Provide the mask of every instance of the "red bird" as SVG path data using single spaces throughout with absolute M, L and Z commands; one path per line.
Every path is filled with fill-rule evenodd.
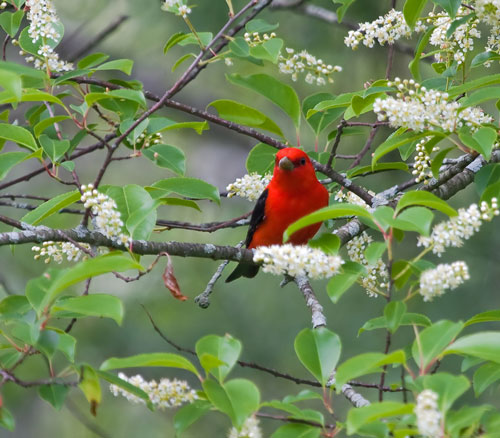
M 328 205 L 329 195 L 327 190 L 317 179 L 313 165 L 305 152 L 296 148 L 283 148 L 276 154 L 275 165 L 272 179 L 267 187 L 260 196 L 253 211 L 245 244 L 248 249 L 276 244 L 282 244 L 283 234 L 289 225 L 304 216 Z M 288 242 L 297 245 L 304 244 L 315 235 L 322 223 L 318 223 L 304 228 L 292 234 Z M 252 278 L 257 274 L 259 267 L 255 265 L 240 263 L 228 277 L 225 282 L 232 281 L 242 276 Z

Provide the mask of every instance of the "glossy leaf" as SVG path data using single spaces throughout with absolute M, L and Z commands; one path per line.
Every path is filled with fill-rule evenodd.
M 297 129 L 300 124 L 300 102 L 294 89 L 271 76 L 264 74 L 256 74 L 248 76 L 242 76 L 238 74 L 232 74 L 227 76 L 228 80 L 232 83 L 238 85 L 248 88 L 258 93 L 264 97 L 270 100 L 282 109 L 292 120 Z
M 70 140 L 56 140 L 51 138 L 44 134 L 39 137 L 39 141 L 46 155 L 50 158 L 53 163 L 58 162 L 65 154 L 69 150 L 70 146 Z
M 379 419 L 399 415 L 412 414 L 414 407 L 414 405 L 410 403 L 403 403 L 388 401 L 384 402 L 381 402 L 359 408 L 353 408 L 348 412 L 347 419 L 347 433 L 350 435 L 357 432 L 363 426 Z
M 171 178 L 158 181 L 153 184 L 152 188 L 169 193 L 173 193 L 190 198 L 199 199 L 208 199 L 220 204 L 220 198 L 218 189 L 214 186 L 202 180 L 194 178 L 183 178 L 179 177 L 177 178 Z
M 396 210 L 396 214 L 404 208 L 409 206 L 416 205 L 424 206 L 430 208 L 435 209 L 451 217 L 453 216 L 457 216 L 456 210 L 451 207 L 446 202 L 439 198 L 435 195 L 429 192 L 425 191 L 413 191 L 405 193 L 399 200 Z
M 440 412 L 446 412 L 451 408 L 453 404 L 461 395 L 467 391 L 470 386 L 470 382 L 465 376 L 461 375 L 458 376 L 447 373 L 438 373 L 424 376 L 419 378 L 420 382 L 417 382 L 417 386 L 422 385 L 424 388 L 433 390 L 435 393 L 439 394 L 438 404 Z
M 31 133 L 26 129 L 20 126 L 1 123 L 0 126 L 0 139 L 17 143 L 19 146 L 24 147 L 33 151 L 37 151 L 38 147 Z
M 52 306 L 52 316 L 57 317 L 59 312 L 63 311 L 70 312 L 74 312 L 83 316 L 88 316 L 105 317 L 113 319 L 120 325 L 123 319 L 124 313 L 124 308 L 121 300 L 115 296 L 103 294 L 92 294 L 83 296 L 61 299 Z
M 458 354 L 467 355 L 498 363 L 500 363 L 500 332 L 486 331 L 488 332 L 481 332 L 462 337 L 458 339 L 446 349 L 445 354 Z
M 317 427 L 305 424 L 298 424 L 290 423 L 280 426 L 271 436 L 271 438 L 319 438 L 321 435 L 321 429 Z
M 59 212 L 60 210 L 69 206 L 80 200 L 81 196 L 80 191 L 76 190 L 71 192 L 61 194 L 41 204 L 36 208 L 24 216 L 21 221 L 35 226 L 45 219 Z
M 175 430 L 177 434 L 181 434 L 183 432 L 203 416 L 211 410 L 212 404 L 205 400 L 195 400 L 194 402 L 185 405 L 177 411 L 174 417 L 173 421 Z
M 424 315 L 415 313 L 405 313 L 402 317 L 400 322 L 400 326 L 420 326 L 427 327 L 431 325 L 430 319 Z M 365 331 L 369 331 L 377 329 L 387 329 L 388 325 L 386 318 L 385 317 L 380 317 L 374 318 L 366 322 L 360 329 L 358 335 Z
M 402 322 L 407 309 L 407 307 L 405 303 L 401 301 L 392 301 L 385 306 L 384 311 L 384 317 L 387 324 L 387 327 L 390 332 L 393 333 L 398 329 Z
M 242 347 L 241 342 L 227 334 L 224 336 L 208 335 L 200 339 L 196 344 L 196 353 L 199 358 L 204 354 L 209 354 L 218 359 L 223 364 L 206 371 L 208 371 L 214 375 L 219 382 L 222 382 L 227 376 L 236 363 L 241 353 Z
M 38 390 L 40 397 L 50 403 L 56 410 L 60 410 L 64 404 L 65 399 L 67 394 L 69 390 L 69 387 L 63 385 L 51 384 L 49 385 L 41 385 Z
M 84 394 L 87 400 L 90 404 L 90 411 L 93 416 L 97 416 L 97 407 L 100 403 L 102 398 L 102 394 L 98 376 L 97 372 L 91 366 L 87 365 L 83 365 L 81 369 L 81 377 L 79 385 L 78 385 Z
M 96 370 L 97 374 L 99 377 L 116 386 L 143 400 L 151 411 L 154 407 L 152 403 L 148 394 L 138 387 L 120 378 L 113 374 L 106 371 Z
M 347 10 L 350 6 L 355 0 L 333 0 L 334 3 L 340 3 L 341 5 L 338 9 L 337 7 L 336 13 L 338 18 L 338 22 L 341 23 L 345 14 Z
M 264 175 L 268 173 L 272 173 L 274 167 L 276 154 L 276 149 L 270 146 L 263 143 L 259 143 L 251 149 L 248 155 L 246 162 L 246 167 L 248 172 L 251 173 L 255 172 L 261 175 Z
M 500 380 L 500 364 L 491 362 L 484 364 L 476 370 L 473 376 L 473 383 L 474 391 L 477 398 L 480 395 L 490 386 L 494 383 Z
M 116 70 L 121 71 L 126 74 L 130 75 L 132 70 L 134 61 L 127 59 L 116 59 L 102 64 L 96 67 L 93 67 L 93 70 L 97 71 Z
M 440 6 L 449 14 L 451 18 L 454 18 L 461 4 L 461 0 L 432 0 L 434 4 Z
M 337 119 L 344 113 L 345 109 L 344 107 L 337 107 L 325 111 L 319 112 L 306 119 L 311 128 L 315 134 L 317 136 L 333 122 Z M 321 102 L 335 99 L 334 95 L 327 93 L 318 93 L 307 97 L 302 104 L 302 110 L 304 115 L 307 116 L 308 112 Z
M 0 154 L 0 180 L 5 178 L 12 168 L 24 161 L 30 157 L 29 153 L 17 151 L 12 152 L 7 152 Z
M 121 358 L 111 358 L 102 363 L 100 367 L 100 371 L 108 371 L 113 369 L 117 369 L 141 367 L 166 367 L 183 369 L 191 372 L 197 376 L 200 376 L 194 365 L 187 359 L 177 354 L 169 353 L 147 353 Z
M 470 325 L 479 323 L 488 322 L 500 321 L 500 310 L 493 310 L 485 312 L 473 316 L 473 317 L 466 321 L 464 326 L 466 327 Z
M 58 116 L 51 117 L 42 120 L 34 126 L 34 133 L 36 137 L 38 137 L 48 128 L 59 122 L 69 119 L 70 119 L 70 117 L 66 115 L 60 115 Z
M 366 273 L 366 269 L 361 265 L 357 263 L 348 261 L 343 264 L 342 268 L 342 272 L 332 277 L 329 281 L 327 287 L 327 292 L 333 303 L 337 303 L 341 297 L 358 279 L 358 278 Z
M 179 175 L 184 175 L 185 171 L 185 156 L 183 151 L 174 146 L 163 144 L 156 144 L 143 150 L 142 154 L 155 163 L 159 167 L 166 168 Z
M 295 339 L 294 345 L 295 351 L 299 359 L 306 369 L 307 369 L 324 387 L 331 376 L 339 359 L 341 350 L 341 346 L 340 337 L 323 326 L 312 330 L 307 328 L 301 331 Z
M 427 0 L 406 0 L 403 8 L 403 12 L 405 20 L 409 27 L 412 28 L 414 27 L 418 19 L 421 15 L 423 9 L 427 2 Z

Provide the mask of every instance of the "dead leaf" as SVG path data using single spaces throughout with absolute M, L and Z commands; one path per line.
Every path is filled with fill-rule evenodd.
M 165 287 L 170 291 L 173 297 L 181 301 L 184 301 L 188 299 L 188 297 L 182 294 L 177 280 L 175 276 L 172 262 L 170 257 L 168 253 L 164 253 L 168 259 L 167 265 L 163 274 L 162 277 L 163 278 Z

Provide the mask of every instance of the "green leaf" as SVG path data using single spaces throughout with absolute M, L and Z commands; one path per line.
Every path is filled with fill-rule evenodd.
M 116 60 L 110 61 L 93 68 L 94 71 L 119 70 L 128 75 L 130 75 L 133 67 L 134 61 L 127 59 L 118 59 Z M 80 68 L 86 68 L 84 67 L 79 67 Z M 115 90 L 118 91 L 120 90 Z
M 366 353 L 355 356 L 347 360 L 338 367 L 335 377 L 335 386 L 337 393 L 340 393 L 342 386 L 351 380 L 364 375 L 381 372 L 383 366 L 389 364 L 404 364 L 406 360 L 403 350 L 398 350 L 387 355 L 382 353 Z
M 81 368 L 81 379 L 79 385 L 78 385 L 84 394 L 87 400 L 90 404 L 90 411 L 94 417 L 97 413 L 97 407 L 101 401 L 102 397 L 101 389 L 97 372 L 91 366 L 87 365 L 83 365 Z
M 486 322 L 500 321 L 500 310 L 492 310 L 475 315 L 471 318 L 465 323 L 464 327 L 474 324 Z
M 417 21 L 421 14 L 423 9 L 427 2 L 427 0 L 406 0 L 403 8 L 403 12 L 405 20 L 409 27 L 413 29 Z
M 185 166 L 185 156 L 182 150 L 174 146 L 163 144 L 156 144 L 148 148 L 147 148 L 142 151 L 143 155 L 155 163 L 159 167 L 166 168 L 179 175 L 184 175 L 186 169 Z
M 400 326 L 422 326 L 427 327 L 431 325 L 430 319 L 424 315 L 413 313 L 405 313 L 402 317 L 400 324 Z M 385 317 L 378 317 L 370 320 L 365 323 L 359 330 L 358 335 L 365 331 L 369 331 L 377 329 L 386 329 L 388 326 L 387 321 Z
M 102 100 L 107 100 L 112 99 L 120 101 L 127 100 L 138 104 L 145 109 L 147 106 L 146 101 L 144 95 L 141 91 L 137 90 L 125 89 L 119 89 L 117 90 L 112 90 L 104 92 L 92 92 L 85 95 L 85 101 L 89 107 L 95 103 Z
M 187 53 L 179 58 L 173 65 L 171 69 L 172 73 L 173 72 L 184 62 L 190 58 L 196 58 L 196 55 L 193 53 Z
M 334 3 L 340 3 L 341 5 L 336 11 L 338 22 L 341 23 L 345 14 L 347 10 L 350 6 L 355 0 L 333 0 Z
M 462 142 L 467 146 L 476 151 L 482 154 L 486 160 L 490 160 L 493 147 L 496 142 L 497 138 L 497 133 L 495 129 L 487 127 L 481 127 L 471 135 L 463 131 L 459 132 L 459 137 Z
M 259 143 L 251 149 L 248 155 L 246 162 L 246 166 L 248 173 L 257 173 L 261 175 L 264 175 L 272 172 L 274 167 L 276 154 L 276 149 L 268 145 L 263 143 Z
M 482 65 L 486 62 L 489 61 L 500 60 L 500 55 L 494 52 L 490 51 L 486 51 L 481 53 L 480 53 L 473 58 L 471 62 L 471 68 L 475 68 Z
M 334 121 L 340 117 L 346 109 L 343 107 L 332 108 L 332 109 L 317 113 L 306 119 L 316 136 L 317 136 Z M 304 115 L 307 115 L 309 111 L 316 107 L 315 106 L 324 101 L 335 99 L 335 96 L 329 93 L 319 93 L 306 97 L 302 104 L 302 110 Z
M 31 305 L 28 300 L 26 296 L 22 295 L 10 295 L 0 300 L 0 315 L 6 317 L 13 317 L 16 315 L 22 315 L 26 313 L 32 309 Z
M 388 401 L 373 404 L 359 408 L 351 408 L 347 416 L 347 433 L 350 435 L 358 431 L 363 426 L 379 419 L 398 415 L 413 414 L 414 405 L 409 403 L 403 403 Z
M 372 167 L 378 162 L 380 158 L 392 151 L 410 142 L 429 136 L 439 136 L 445 139 L 446 134 L 441 133 L 433 131 L 427 131 L 423 133 L 416 133 L 413 131 L 409 131 L 399 135 L 391 135 L 388 139 L 378 146 L 373 155 L 372 162 Z
M 238 74 L 231 74 L 226 77 L 231 83 L 245 87 L 256 92 L 270 100 L 282 109 L 292 120 L 297 129 L 300 125 L 300 103 L 297 95 L 294 89 L 271 76 L 264 74 L 256 74 L 248 76 L 242 76 Z
M 156 201 L 162 205 L 168 205 L 175 206 L 188 207 L 194 209 L 200 212 L 201 212 L 201 210 L 197 204 L 196 202 L 179 198 L 171 197 L 168 197 L 164 198 L 160 198 Z
M 32 135 L 29 131 L 24 128 L 20 126 L 12 125 L 2 123 L 0 126 L 0 139 L 17 143 L 19 146 L 27 148 L 33 151 L 37 151 L 38 147 Z
M 365 166 L 360 166 L 347 171 L 347 177 L 351 178 L 357 176 L 366 174 L 370 174 L 390 170 L 400 170 L 408 172 L 409 168 L 407 164 L 402 162 L 389 162 L 385 163 L 378 163 L 372 167 L 371 165 Z
M 444 352 L 449 350 L 448 346 L 460 332 L 463 328 L 463 322 L 454 323 L 446 320 L 442 320 L 426 328 L 418 334 L 418 338 L 413 342 L 412 353 L 414 359 L 421 371 L 427 370 L 430 365 L 441 356 Z
M 380 242 L 374 242 L 369 244 L 364 253 L 366 259 L 369 265 L 373 265 L 380 259 L 387 249 L 386 243 Z
M 105 61 L 109 58 L 109 55 L 102 53 L 93 53 L 83 58 L 79 61 L 77 65 L 78 69 L 84 69 L 91 68 Z
M 334 276 L 329 280 L 327 287 L 327 292 L 333 303 L 337 303 L 340 298 L 357 280 L 360 276 L 366 273 L 365 267 L 357 263 L 348 261 L 343 264 L 341 273 Z
M 195 45 L 199 46 L 199 43 L 197 38 L 196 37 L 193 33 L 188 33 L 185 38 L 178 42 L 179 46 Z M 213 38 L 213 34 L 210 32 L 197 32 L 197 35 L 203 45 L 206 46 L 211 42 Z
M 21 100 L 22 96 L 22 81 L 20 76 L 7 70 L 0 69 L 0 84 L 5 90 L 10 92 L 15 97 L 17 101 Z M 0 14 L 0 18 L 5 14 L 6 13 Z
M 1 406 L 0 409 L 0 426 L 10 431 L 14 431 L 15 426 L 15 422 L 14 418 L 11 413 L 5 406 Z
M 176 433 L 180 434 L 197 421 L 211 409 L 212 404 L 204 400 L 196 400 L 192 403 L 187 404 L 177 411 L 175 415 L 173 420 Z
M 340 357 L 341 347 L 340 337 L 324 327 L 319 327 L 313 330 L 307 328 L 303 330 L 296 336 L 294 344 L 295 351 L 299 359 L 306 369 L 324 386 L 325 386 L 332 374 Z
M 474 181 L 476 185 L 478 192 L 481 196 L 488 186 L 489 186 L 500 181 L 500 163 L 492 163 L 486 165 L 479 170 L 474 177 Z
M 236 379 L 229 381 L 223 385 L 207 378 L 203 383 L 203 388 L 207 397 L 217 409 L 229 416 L 234 426 L 239 429 L 247 418 L 252 414 L 258 410 L 260 403 L 260 394 L 258 389 L 251 381 L 244 379 Z
M 434 178 L 438 179 L 439 177 L 439 171 L 444 160 L 446 156 L 450 151 L 454 149 L 454 147 L 450 147 L 440 151 L 432 160 L 431 167 L 432 173 Z
M 103 294 L 93 294 L 89 295 L 76 297 L 71 297 L 57 301 L 51 308 L 51 315 L 57 317 L 59 312 L 74 312 L 86 316 L 106 317 L 115 320 L 119 326 L 123 320 L 124 310 L 123 305 L 121 300 L 115 296 Z
M 65 399 L 67 394 L 69 390 L 68 386 L 53 384 L 48 385 L 41 385 L 38 390 L 39 396 L 43 399 L 50 403 L 56 410 L 60 410 L 64 404 Z
M 473 385 L 476 398 L 483 393 L 488 387 L 499 380 L 500 380 L 500 365 L 496 363 L 489 362 L 489 363 L 484 364 L 476 370 L 473 376 Z
M 392 226 L 401 230 L 408 231 L 415 231 L 422 235 L 427 236 L 430 234 L 430 229 L 434 216 L 434 215 L 429 209 L 422 207 L 409 207 L 411 208 L 404 209 L 392 223 Z
M 20 152 L 14 151 L 16 152 L 7 152 L 0 154 L 0 180 L 4 179 L 13 167 L 29 158 L 30 154 L 24 152 Z
M 434 26 L 431 26 L 421 37 L 417 46 L 414 58 L 412 60 L 409 64 L 409 68 L 415 80 L 421 82 L 420 65 L 420 61 L 422 53 L 427 45 L 433 32 L 435 28 Z
M 491 409 L 492 406 L 484 405 L 482 406 L 473 406 L 475 407 L 464 406 L 457 411 L 449 412 L 446 417 L 446 428 L 453 438 L 459 437 L 462 430 L 477 430 L 481 419 L 487 411 Z M 491 434 L 489 437 L 492 438 Z
M 182 32 L 178 32 L 171 35 L 171 36 L 167 41 L 163 49 L 163 53 L 166 55 L 169 50 L 180 42 L 188 37 L 188 35 Z
M 200 339 L 196 344 L 196 353 L 199 358 L 204 354 L 209 354 L 220 360 L 223 364 L 207 371 L 214 375 L 218 381 L 222 383 L 236 363 L 240 355 L 242 347 L 241 342 L 227 334 L 223 337 L 214 335 L 207 335 Z
M 442 7 L 451 17 L 451 18 L 455 18 L 457 12 L 461 4 L 461 0 L 432 0 L 434 4 L 435 4 Z
M 198 199 L 208 199 L 220 204 L 220 198 L 218 189 L 214 186 L 200 179 L 183 177 L 176 178 L 171 178 L 158 181 L 153 184 L 152 188 L 169 193 L 175 193 L 181 196 Z
M 500 332 L 486 331 L 488 332 L 481 332 L 459 338 L 445 350 L 445 354 L 456 354 L 467 355 L 480 358 L 489 361 L 500 363 Z
M 248 44 L 243 37 L 237 37 L 231 41 L 228 45 L 228 47 L 231 51 L 231 55 L 237 57 L 242 58 L 246 58 L 250 56 L 250 48 Z
M 136 240 L 148 240 L 156 224 L 157 216 L 156 210 L 157 205 L 149 193 L 143 187 L 134 184 L 130 184 L 123 187 L 111 186 L 107 188 L 106 193 L 115 200 L 119 211 L 121 215 L 121 220 L 125 223 L 125 227 L 131 237 Z
M 283 133 L 276 123 L 261 112 L 253 108 L 235 101 L 223 99 L 225 100 L 216 100 L 207 105 L 215 108 L 221 118 L 240 124 L 257 128 L 269 131 L 278 135 L 284 137 Z
M 41 121 L 34 126 L 34 133 L 36 137 L 39 137 L 45 130 L 46 129 L 54 124 L 64 120 L 70 119 L 70 117 L 66 115 L 62 115 L 58 116 L 50 117 Z
M 396 213 L 400 212 L 404 208 L 413 205 L 417 205 L 424 206 L 430 208 L 435 209 L 451 217 L 453 216 L 457 216 L 458 213 L 444 201 L 439 198 L 435 195 L 429 192 L 425 191 L 412 191 L 404 194 L 400 199 L 397 205 Z
M 265 41 L 261 44 L 254 46 L 250 47 L 249 54 L 257 59 L 266 60 L 276 64 L 278 60 L 282 48 L 284 43 L 282 39 L 278 38 L 272 38 Z
M 59 161 L 65 154 L 69 150 L 70 146 L 70 140 L 55 140 L 51 138 L 44 134 L 39 137 L 39 141 L 44 151 L 51 160 L 54 163 Z
M 283 235 L 283 238 L 285 242 L 290 238 L 293 233 L 309 225 L 319 223 L 329 219 L 333 219 L 346 216 L 354 216 L 365 217 L 371 220 L 372 216 L 364 207 L 343 203 L 338 204 L 334 204 L 316 211 L 305 216 L 291 224 L 285 231 Z
M 384 311 L 384 317 L 386 321 L 388 330 L 393 334 L 398 329 L 402 322 L 407 309 L 407 307 L 405 303 L 401 301 L 392 301 L 385 306 Z
M 12 38 L 14 38 L 19 29 L 22 19 L 24 15 L 24 10 L 21 9 L 13 13 L 9 12 L 2 12 L 0 15 L 0 25 L 4 30 Z
M 427 375 L 420 378 L 421 382 L 415 382 L 419 385 L 422 384 L 423 388 L 430 389 L 439 394 L 438 405 L 441 412 L 445 413 L 450 409 L 453 404 L 463 393 L 467 391 L 470 386 L 469 380 L 464 375 L 457 376 L 447 373 L 435 373 L 437 374 Z
M 319 438 L 321 435 L 321 429 L 317 427 L 311 425 L 305 424 L 298 424 L 290 423 L 282 426 L 277 429 L 271 436 L 271 438 Z
M 29 26 L 26 26 L 21 32 L 18 39 L 21 49 L 35 56 L 39 57 L 38 52 L 41 46 L 45 44 L 51 47 L 52 49 L 56 47 L 62 39 L 64 32 L 64 27 L 61 22 L 57 21 L 58 22 L 52 22 L 51 25 L 59 36 L 59 37 L 55 39 L 49 38 L 38 38 L 37 42 L 34 42 L 29 34 Z
M 148 394 L 138 387 L 118 377 L 113 374 L 106 371 L 98 370 L 97 375 L 101 378 L 114 385 L 145 401 L 145 402 L 150 410 L 153 410 L 154 406 L 150 399 Z
M 462 85 L 451 87 L 448 91 L 449 98 L 453 98 L 460 95 L 468 92 L 485 86 L 494 85 L 500 84 L 500 74 L 494 74 L 481 77 L 477 79 L 469 81 Z
M 313 248 L 321 249 L 324 253 L 329 254 L 337 254 L 340 248 L 341 244 L 340 238 L 336 234 L 324 233 L 317 237 L 308 241 L 308 245 Z
M 111 358 L 102 363 L 99 369 L 102 371 L 106 371 L 114 369 L 132 368 L 141 367 L 166 367 L 183 369 L 191 372 L 199 377 L 198 369 L 187 359 L 177 354 L 169 353 L 147 353 L 121 358 Z
M 61 194 L 40 205 L 34 210 L 26 214 L 20 221 L 33 225 L 37 225 L 43 220 L 55 214 L 56 213 L 81 199 L 80 191 L 76 190 L 71 192 Z
M 92 277 L 115 271 L 120 272 L 132 269 L 145 270 L 142 266 L 127 256 L 125 256 L 118 252 L 110 253 L 83 261 L 66 270 L 52 283 L 47 295 L 44 299 L 44 304 L 48 304 L 59 294 L 65 289 L 72 285 Z

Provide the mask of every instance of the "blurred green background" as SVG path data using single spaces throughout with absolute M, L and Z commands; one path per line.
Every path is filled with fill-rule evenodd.
M 242 360 L 253 362 L 300 377 L 310 378 L 293 352 L 293 340 L 301 329 L 310 325 L 310 314 L 299 291 L 292 285 L 280 289 L 280 278 L 260 273 L 256 280 L 243 279 L 231 284 L 217 283 L 209 309 L 200 309 L 193 300 L 205 287 L 218 265 L 214 261 L 174 258 L 174 266 L 182 291 L 191 299 L 185 302 L 174 301 L 161 282 L 163 259 L 151 274 L 134 283 L 123 284 L 110 275 L 92 280 L 91 291 L 116 294 L 125 301 L 126 315 L 122 328 L 111 321 L 88 318 L 77 323 L 71 333 L 78 338 L 77 360 L 97 366 L 108 357 L 159 351 L 175 351 L 155 333 L 141 305 L 148 309 L 163 332 L 180 345 L 190 348 L 204 335 L 229 333 L 243 342 Z M 176 47 L 164 57 L 162 47 L 173 33 L 186 30 L 183 20 L 159 10 L 160 1 L 124 0 L 87 0 L 83 2 L 54 0 L 66 30 L 60 50 L 63 60 L 68 58 L 120 15 L 125 14 L 130 18 L 94 50 L 107 53 L 113 58 L 132 58 L 135 62 L 132 78 L 142 81 L 146 89 L 159 94 L 172 85 L 184 68 L 171 73 L 171 66 L 187 49 Z M 17 424 L 14 434 L 0 431 L 0 436 L 25 437 L 62 437 L 83 438 L 97 436 L 77 418 L 82 416 L 110 437 L 174 437 L 171 411 L 150 412 L 144 406 L 134 405 L 122 398 L 114 398 L 105 388 L 103 402 L 95 419 L 89 416 L 87 402 L 78 390 L 70 391 L 71 409 L 65 407 L 59 412 L 37 397 L 36 392 L 7 384 L 3 395 L 6 404 L 14 413 Z M 335 75 L 335 84 L 319 88 L 300 80 L 294 84 L 301 99 L 320 91 L 336 94 L 361 89 L 366 81 L 383 78 L 386 67 L 386 48 L 360 49 L 354 53 L 342 43 L 348 29 L 345 25 L 332 25 L 290 10 L 267 10 L 258 17 L 281 24 L 277 32 L 288 47 L 306 50 L 329 63 L 341 65 L 344 71 Z M 488 309 L 500 308 L 497 283 L 500 279 L 497 267 L 499 238 L 494 223 L 485 225 L 481 233 L 459 250 L 448 250 L 443 261 L 465 260 L 469 265 L 472 278 L 467 284 L 432 303 L 412 302 L 410 311 L 426 313 L 433 321 L 445 318 L 459 320 Z M 165 142 L 183 148 L 188 158 L 187 176 L 202 178 L 224 190 L 227 184 L 245 174 L 245 156 L 257 141 L 214 126 L 201 136 L 187 131 L 171 131 L 164 135 Z M 380 299 L 369 298 L 362 289 L 355 287 L 335 306 L 329 301 L 323 281 L 313 284 L 328 319 L 328 327 L 339 334 L 343 342 L 343 359 L 362 352 L 384 350 L 385 332 L 366 332 L 358 337 L 358 330 L 366 320 L 380 315 L 385 303 Z M 262 110 L 280 124 L 290 139 L 295 138 L 294 130 L 283 114 L 269 103 L 227 82 L 224 75 L 231 72 L 250 73 L 258 68 L 242 61 L 229 68 L 222 62 L 212 65 L 174 99 L 202 108 L 215 99 L 234 98 Z M 6 247 L 1 249 L 1 276 L 12 293 L 23 293 L 26 282 L 47 269 L 43 262 L 33 262 L 30 245 L 12 251 Z M 233 198 L 223 200 L 221 206 L 205 203 L 202 214 L 190 210 L 162 207 L 159 217 L 164 219 L 187 220 L 196 223 L 228 219 L 250 211 L 253 204 Z M 113 164 L 106 175 L 103 184 L 150 184 L 169 175 L 143 157 Z M 196 30 L 216 32 L 228 19 L 225 0 L 198 0 L 191 16 Z M 260 388 L 263 401 L 308 389 L 249 369 L 236 368 L 233 375 L 252 379 Z M 235 244 L 245 236 L 246 228 L 208 233 L 174 230 L 155 235 L 154 239 Z M 210 414 L 185 433 L 186 438 L 203 436 L 218 437 L 226 435 L 230 422 L 220 414 Z M 389 9 L 389 1 L 358 0 L 349 10 L 345 19 L 353 23 L 374 19 Z M 16 186 L 10 192 L 50 195 L 60 194 L 66 189 L 42 175 L 29 182 Z M 103 151 L 94 156 L 78 160 L 77 167 L 82 183 L 94 179 Z M 376 192 L 408 178 L 404 173 L 367 178 L 361 184 Z M 144 378 L 187 378 L 196 389 L 197 382 L 181 371 L 166 369 L 148 369 L 143 372 Z M 355 154 L 364 145 L 365 137 L 356 136 L 343 139 L 339 153 Z M 409 55 L 395 53 L 393 76 L 408 77 Z M 33 357 L 20 370 L 23 376 L 36 377 L 45 371 L 45 364 Z M 478 199 L 474 187 L 470 187 L 452 201 L 455 206 L 466 206 Z M 414 235 L 396 249 L 401 258 L 416 253 Z M 412 337 L 411 328 L 401 328 L 392 348 L 404 347 Z M 304 122 L 300 139 L 308 151 L 313 147 L 313 136 Z M 334 396 L 335 415 L 342 419 L 348 405 L 342 397 Z M 77 224 L 77 218 L 52 219 L 49 225 L 69 227 Z M 261 422 L 267 437 L 281 424 L 267 420 Z M 166 109 L 163 114 L 180 121 L 190 120 L 186 115 Z M 10 174 L 9 179 L 24 174 L 30 167 L 26 164 Z M 311 2 L 333 11 L 333 2 L 325 0 Z M 2 212 L 19 218 L 25 213 L 1 207 Z M 496 390 L 485 395 L 489 402 L 498 404 Z M 388 133 L 380 129 L 374 145 L 382 141 Z M 375 390 L 363 390 L 364 397 L 376 399 Z M 8 49 L 8 60 L 17 59 L 16 49 Z M 398 382 L 399 376 L 390 374 L 387 383 Z M 423 66 L 424 77 L 431 75 L 430 67 Z M 459 370 L 455 367 L 445 363 L 441 369 Z M 235 10 L 246 2 L 234 0 Z M 378 376 L 368 376 L 365 380 L 375 382 Z M 347 163 L 338 162 L 337 169 L 345 168 Z M 280 75 L 280 79 L 291 84 L 290 78 Z M 274 74 L 277 66 L 269 66 L 268 71 Z M 152 259 L 145 257 L 143 261 L 146 266 Z

